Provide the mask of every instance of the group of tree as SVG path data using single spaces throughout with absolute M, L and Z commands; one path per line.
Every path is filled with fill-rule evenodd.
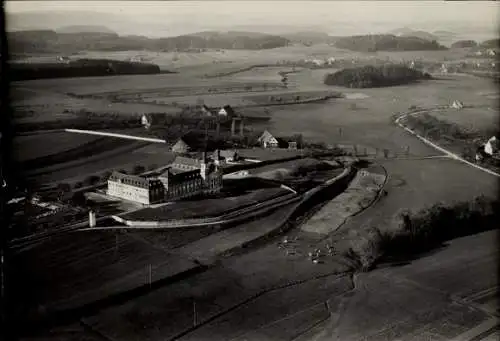
M 448 49 L 446 47 L 440 44 L 435 40 L 429 40 L 417 37 L 409 36 L 397 36 L 389 34 L 380 34 L 376 35 L 362 35 L 337 38 L 334 44 L 337 48 L 348 49 L 348 50 L 364 52 L 389 51 L 393 51 L 442 50 Z
M 381 87 L 399 85 L 415 82 L 419 80 L 432 78 L 429 74 L 401 65 L 387 64 L 388 65 L 376 66 L 371 66 L 371 65 L 360 67 L 344 69 L 332 74 L 327 74 L 324 79 L 324 84 L 342 86 L 352 88 L 360 88 Z
M 429 114 L 425 113 L 417 116 L 406 116 L 405 124 L 411 129 L 414 130 L 423 136 L 436 140 L 444 138 L 452 138 L 458 140 L 471 140 L 479 136 L 477 133 L 472 131 L 468 131 L 457 125 L 447 121 L 441 120 Z

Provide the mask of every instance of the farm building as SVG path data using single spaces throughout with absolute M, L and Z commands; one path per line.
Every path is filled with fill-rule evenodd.
M 214 116 L 215 114 L 212 109 L 205 105 L 202 105 L 200 109 L 202 115 L 205 116 Z
M 152 117 L 149 115 L 143 114 L 141 118 L 141 124 L 144 128 L 149 129 L 151 126 L 152 121 Z
M 229 105 L 225 105 L 219 110 L 218 115 L 220 116 L 231 117 L 235 116 L 235 112 L 233 108 Z
M 457 100 L 456 100 L 452 103 L 451 107 L 459 110 L 463 108 L 464 104 L 463 106 L 463 103 Z
M 495 135 L 488 140 L 484 146 L 484 152 L 490 156 L 491 156 L 495 155 L 499 153 L 499 149 L 500 145 L 499 141 L 496 137 Z
M 238 153 L 237 151 L 233 150 L 217 150 L 214 154 L 215 157 L 225 158 L 223 159 L 226 161 L 232 162 L 241 160 L 242 158 Z
M 152 204 L 168 200 L 177 200 L 197 195 L 217 193 L 222 187 L 222 173 L 215 161 L 206 158 L 206 153 L 203 153 L 201 160 L 185 157 L 177 157 L 164 173 L 155 178 L 145 178 L 123 174 L 116 172 L 112 174 L 108 181 L 108 195 L 143 204 Z
M 290 141 L 286 139 L 280 137 L 276 137 L 271 134 L 268 130 L 265 130 L 261 136 L 257 140 L 260 145 L 264 148 L 282 148 L 297 149 L 297 142 L 295 141 Z
M 277 138 L 272 135 L 268 130 L 265 130 L 262 135 L 258 138 L 258 142 L 265 148 L 277 148 L 278 146 L 278 142 Z
M 189 152 L 191 149 L 189 145 L 182 139 L 184 138 L 180 138 L 172 147 L 172 152 L 180 154 L 184 154 Z

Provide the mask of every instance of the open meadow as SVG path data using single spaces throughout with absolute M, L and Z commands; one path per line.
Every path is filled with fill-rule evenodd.
M 87 135 L 81 135 L 77 136 L 66 132 L 50 132 L 50 133 L 16 136 L 13 140 L 13 149 L 12 147 L 13 157 L 20 162 L 57 154 L 63 152 L 77 148 L 85 144 L 99 139 L 99 136 Z M 38 147 L 43 145 L 43 148 Z
M 433 113 L 430 114 L 440 120 L 449 121 L 447 122 L 453 123 L 470 132 L 475 132 L 479 133 L 494 130 L 498 128 L 499 113 L 497 108 L 492 105 L 491 106 L 471 107 L 467 107 L 460 110 L 452 108 L 431 112 Z

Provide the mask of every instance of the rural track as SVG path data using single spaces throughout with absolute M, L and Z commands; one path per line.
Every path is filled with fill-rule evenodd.
M 400 121 L 408 116 L 414 116 L 418 114 L 426 113 L 434 109 L 426 109 L 428 110 L 423 110 L 416 112 L 410 112 L 404 113 L 400 115 L 396 118 L 394 122 L 400 127 L 411 134 L 415 136 L 426 144 L 443 153 L 452 159 L 453 159 L 466 164 L 472 167 L 494 176 L 500 177 L 500 174 L 488 169 L 475 164 L 468 161 L 456 154 L 439 146 L 418 134 L 414 131 L 410 129 L 403 125 Z

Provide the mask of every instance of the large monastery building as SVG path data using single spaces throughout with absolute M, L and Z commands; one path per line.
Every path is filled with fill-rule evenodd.
M 198 195 L 204 195 L 213 194 L 219 192 L 222 187 L 222 171 L 220 167 L 223 162 L 218 153 L 213 158 L 208 160 L 204 152 L 201 159 L 178 156 L 165 172 L 158 176 L 149 178 L 130 175 L 114 172 L 108 180 L 108 186 L 107 195 L 144 204 L 152 204 L 161 202 L 181 199 Z

